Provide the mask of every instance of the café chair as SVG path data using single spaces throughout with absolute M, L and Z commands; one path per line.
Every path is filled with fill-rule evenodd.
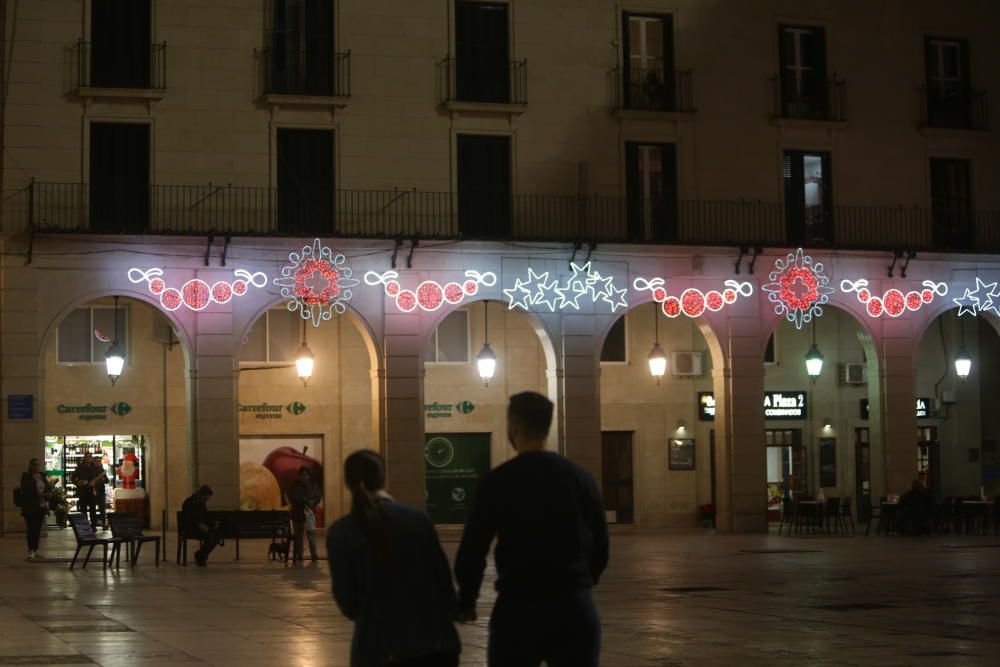
M 76 550 L 69 566 L 70 571 L 74 568 L 81 550 L 85 547 L 89 548 L 81 567 L 85 570 L 95 546 L 103 546 L 103 564 L 105 571 L 113 561 L 116 566 L 120 565 L 120 548 L 123 542 L 122 538 L 112 537 L 98 537 L 86 516 L 82 514 L 70 514 L 68 519 L 76 540 Z M 111 546 L 110 559 L 108 553 L 108 546 Z
M 831 534 L 840 532 L 840 497 L 828 497 L 822 509 L 822 519 L 825 524 L 826 532 Z
M 108 515 L 112 533 L 114 537 L 123 539 L 128 548 L 128 561 L 133 568 L 136 564 L 143 544 L 149 542 L 154 543 L 155 553 L 155 565 L 159 567 L 160 555 L 160 546 L 161 540 L 160 536 L 150 535 L 144 535 L 139 517 L 132 513 L 112 513 Z
M 796 507 L 794 502 L 789 498 L 784 498 L 782 501 L 782 508 L 781 517 L 779 525 L 779 535 L 781 535 L 782 529 L 787 523 L 788 526 L 788 535 L 790 535 L 796 523 Z
M 841 501 L 838 516 L 838 520 L 846 535 L 848 521 L 850 524 L 851 534 L 853 535 L 857 534 L 852 512 L 852 502 L 851 497 L 844 497 Z

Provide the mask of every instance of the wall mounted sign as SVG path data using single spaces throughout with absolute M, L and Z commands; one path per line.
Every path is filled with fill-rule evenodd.
M 25 395 L 13 394 L 7 396 L 7 416 L 8 420 L 30 420 L 34 418 L 34 414 L 33 410 L 34 404 L 34 395 Z
M 933 418 L 937 416 L 932 412 L 934 404 L 933 399 L 929 397 L 919 397 L 915 399 L 915 414 L 917 418 Z M 860 418 L 865 420 L 869 419 L 870 413 L 870 404 L 867 398 L 859 399 L 860 405 Z
M 290 312 L 298 311 L 302 319 L 309 320 L 317 328 L 322 321 L 331 320 L 335 314 L 343 314 L 352 296 L 351 288 L 358 285 L 359 281 L 353 278 L 353 273 L 344 255 L 323 244 L 317 237 L 311 245 L 303 246 L 300 251 L 289 253 L 288 264 L 281 269 L 281 277 L 274 279 L 273 283 L 281 288 L 280 295 L 290 300 L 285 305 Z
M 835 290 L 829 286 L 829 278 L 825 273 L 823 263 L 814 262 L 811 256 L 804 254 L 801 247 L 797 251 L 775 261 L 774 269 L 769 275 L 770 282 L 761 287 L 767 292 L 769 301 L 775 304 L 774 308 L 775 314 L 783 317 L 800 329 L 814 318 L 822 315 L 823 311 L 822 306 L 829 302 L 829 297 Z
M 186 281 L 180 288 L 168 287 L 163 277 L 164 271 L 160 268 L 141 269 L 132 267 L 128 272 L 128 279 L 135 284 L 145 282 L 150 293 L 158 296 L 161 306 L 168 311 L 177 311 L 182 305 L 194 311 L 202 311 L 212 303 L 226 304 L 235 297 L 244 295 L 251 286 L 261 288 L 267 284 L 267 276 L 262 272 L 251 273 L 242 269 L 234 271 L 234 278 L 233 282 L 219 281 L 210 286 L 206 281 L 197 278 Z
M 922 283 L 923 289 L 919 291 L 912 290 L 904 294 L 901 290 L 894 288 L 886 290 L 881 297 L 872 294 L 868 286 L 868 281 L 864 279 L 853 281 L 844 279 L 840 284 L 841 290 L 846 293 L 855 292 L 859 301 L 866 305 L 866 310 L 869 316 L 875 318 L 885 315 L 892 317 L 897 317 L 907 311 L 915 311 L 920 309 L 923 305 L 932 303 L 936 296 L 946 296 L 949 287 L 944 283 L 938 283 L 928 280 Z
M 764 397 L 764 415 L 766 420 L 799 420 L 807 418 L 807 392 L 800 391 L 767 392 Z
M 700 421 L 714 421 L 716 412 L 716 404 L 713 392 L 697 392 L 697 407 L 698 417 Z
M 89 403 L 82 405 L 73 405 L 59 404 L 56 409 L 60 415 L 78 415 L 78 419 L 84 421 L 103 420 L 107 420 L 109 413 L 120 417 L 124 417 L 130 413 L 133 408 L 126 402 L 123 401 L 109 405 L 93 405 Z
M 431 419 L 442 418 L 449 418 L 455 415 L 456 413 L 464 415 L 469 414 L 474 411 L 475 405 L 468 400 L 464 400 L 455 404 L 434 402 L 425 404 L 424 406 L 426 417 Z
M 465 520 L 479 481 L 490 471 L 490 433 L 426 433 L 425 447 L 426 511 L 435 524 L 462 524 Z
M 996 315 L 1000 316 L 1000 290 L 997 282 L 989 283 L 984 282 L 977 275 L 975 291 L 967 288 L 962 296 L 953 298 L 954 303 L 959 306 L 958 316 L 969 314 L 975 316 L 985 311 L 992 311 Z
M 443 285 L 433 280 L 425 280 L 418 285 L 415 290 L 403 289 L 397 279 L 400 274 L 396 271 L 388 271 L 381 273 L 369 271 L 364 275 L 366 285 L 383 285 L 385 294 L 394 299 L 397 307 L 400 311 L 408 313 L 413 311 L 418 307 L 427 312 L 435 311 L 445 303 L 454 305 L 462 302 L 466 296 L 472 296 L 478 293 L 480 285 L 491 286 L 496 284 L 496 274 L 492 272 L 483 273 L 472 270 L 467 270 L 463 283 L 449 282 Z
M 595 304 L 602 302 L 608 304 L 613 312 L 628 307 L 627 289 L 617 289 L 612 276 L 604 276 L 592 268 L 592 263 L 588 262 L 582 266 L 571 262 L 570 267 L 573 273 L 562 281 L 550 277 L 550 272 L 538 273 L 529 267 L 527 279 L 516 277 L 514 287 L 502 290 L 509 302 L 509 311 L 518 308 L 527 311 L 532 310 L 532 306 L 546 308 L 551 312 L 570 309 L 580 311 L 580 298 Z
M 693 318 L 701 315 L 706 311 L 717 312 L 727 305 L 735 303 L 739 296 L 748 297 L 753 295 L 753 285 L 745 281 L 725 280 L 723 291 L 713 290 L 706 292 L 693 288 L 685 289 L 679 297 L 667 294 L 664 279 L 660 278 L 645 279 L 640 277 L 633 280 L 633 288 L 638 291 L 651 291 L 654 302 L 661 304 L 662 311 L 668 317 L 675 318 L 683 314 Z
M 695 439 L 670 439 L 668 447 L 668 469 L 688 471 L 695 470 Z
M 306 411 L 306 406 L 300 402 L 296 401 L 286 405 L 265 403 L 259 404 L 239 404 L 239 412 L 253 414 L 256 419 L 281 419 L 286 413 L 296 417 Z

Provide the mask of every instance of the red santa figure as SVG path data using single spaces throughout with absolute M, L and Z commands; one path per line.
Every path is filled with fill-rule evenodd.
M 139 475 L 138 458 L 134 453 L 130 452 L 123 457 L 122 463 L 119 469 L 119 477 L 122 483 L 122 488 L 127 489 L 135 489 L 137 480 Z

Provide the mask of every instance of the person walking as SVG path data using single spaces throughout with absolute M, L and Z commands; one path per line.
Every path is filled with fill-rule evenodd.
M 490 545 L 496 536 L 497 599 L 489 622 L 488 665 L 499 667 L 537 667 L 544 660 L 549 667 L 598 667 L 602 626 L 591 594 L 610 558 L 608 531 L 601 496 L 591 475 L 580 466 L 554 452 L 544 450 L 552 420 L 553 403 L 536 392 L 524 392 L 511 396 L 508 408 L 508 438 L 519 455 L 487 473 L 477 486 L 456 559 L 455 572 L 459 587 L 460 620 L 467 622 L 477 620 L 476 606 Z
M 28 557 L 28 561 L 44 559 L 38 550 L 44 518 L 47 514 L 49 501 L 52 496 L 52 488 L 44 474 L 41 460 L 34 458 L 29 461 L 27 470 L 22 474 L 19 487 L 19 503 L 26 525 Z
M 457 607 L 451 572 L 433 525 L 425 512 L 394 501 L 385 491 L 385 465 L 380 455 L 370 450 L 361 450 L 349 456 L 344 463 L 344 479 L 352 497 L 351 512 L 331 525 L 327 537 L 333 596 L 342 613 L 355 623 L 351 652 L 351 667 L 453 667 L 458 665 L 461 644 L 454 624 Z
M 214 548 L 221 542 L 221 538 L 216 527 L 210 519 L 207 508 L 207 502 L 213 495 L 212 489 L 208 485 L 203 485 L 191 496 L 184 501 L 181 512 L 181 528 L 186 537 L 197 539 L 201 542 L 201 546 L 194 555 L 197 566 L 202 567 L 207 566 L 207 559 Z
M 78 512 L 89 516 L 90 523 L 95 530 L 99 529 L 98 518 L 99 511 L 103 521 L 103 508 L 98 507 L 105 502 L 104 487 L 104 481 L 106 474 L 102 466 L 95 460 L 89 451 L 84 453 L 81 461 L 74 471 L 71 478 L 76 487 L 78 502 Z
M 315 538 L 316 528 L 316 516 L 315 511 L 322 499 L 322 493 L 318 485 L 312 481 L 309 466 L 300 466 L 298 473 L 298 478 L 291 491 L 291 516 L 293 524 L 294 544 L 293 561 L 303 561 L 303 536 L 307 536 L 312 562 L 318 561 L 316 542 Z

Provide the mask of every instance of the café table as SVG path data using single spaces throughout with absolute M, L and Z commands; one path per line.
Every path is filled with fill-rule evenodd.
M 807 533 L 812 532 L 814 528 L 822 531 L 823 523 L 823 516 L 825 503 L 817 500 L 800 500 L 797 502 L 798 510 L 798 516 L 806 520 Z
M 899 504 L 898 501 L 894 502 L 890 501 L 883 501 L 880 506 L 880 514 L 876 528 L 877 534 L 881 534 L 884 525 L 887 536 L 896 532 L 896 521 Z
M 994 505 L 994 501 L 972 500 L 964 500 L 960 503 L 963 509 L 968 508 L 968 511 L 964 518 L 966 519 L 966 528 L 971 523 L 974 534 L 984 535 L 988 533 L 988 528 Z

